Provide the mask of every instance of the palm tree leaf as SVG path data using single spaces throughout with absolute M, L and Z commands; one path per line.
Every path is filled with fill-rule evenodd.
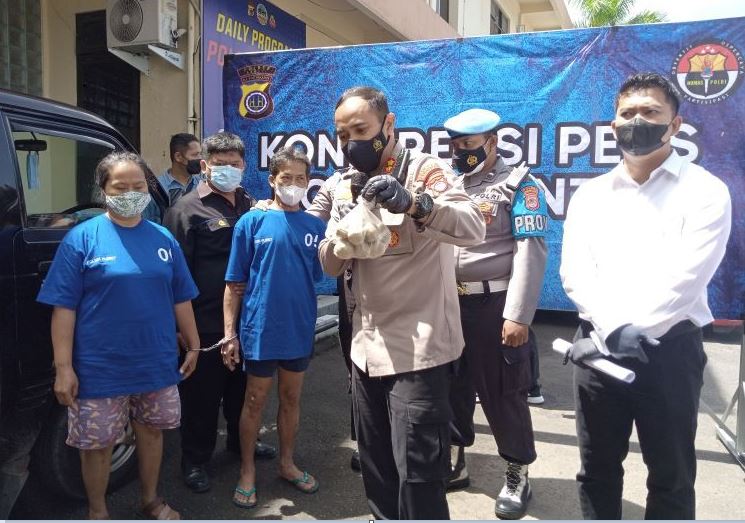
M 645 10 L 626 20 L 623 24 L 631 25 L 663 22 L 667 20 L 667 18 L 665 14 L 657 11 Z
M 636 0 L 570 0 L 581 12 L 580 18 L 576 22 L 576 27 L 597 27 L 644 23 L 653 23 L 665 20 L 665 15 L 658 12 L 646 10 L 630 18 L 630 16 Z

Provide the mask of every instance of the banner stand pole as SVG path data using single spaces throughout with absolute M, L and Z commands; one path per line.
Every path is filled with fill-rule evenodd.
M 716 413 L 701 399 L 701 405 L 717 425 L 717 436 L 726 449 L 733 457 L 737 461 L 741 468 L 745 471 L 745 322 L 740 322 L 741 334 L 740 357 L 738 385 L 736 390 L 730 402 L 721 419 L 719 419 Z M 736 404 L 737 409 L 735 429 L 734 433 L 725 425 Z

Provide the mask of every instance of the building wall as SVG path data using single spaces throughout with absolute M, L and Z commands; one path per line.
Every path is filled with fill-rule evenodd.
M 306 47 L 320 47 L 396 41 L 400 39 L 348 3 L 346 0 L 323 0 L 324 7 L 302 0 L 272 0 L 272 3 L 302 21 L 306 24 Z
M 157 173 L 170 165 L 168 146 L 170 135 L 189 130 L 187 73 L 156 57 L 150 57 L 151 76 L 140 76 L 140 121 L 141 153 Z M 106 0 L 42 0 L 43 96 L 75 105 L 77 101 L 77 77 L 75 47 L 76 31 L 75 14 L 105 9 Z M 401 39 L 344 0 L 323 0 L 328 9 L 303 0 L 273 0 L 273 4 L 306 23 L 306 43 L 308 47 L 318 47 L 396 41 Z M 179 0 L 178 5 L 178 27 L 187 28 L 189 0 Z M 194 102 L 198 115 L 200 95 L 198 80 L 194 89 Z M 186 34 L 179 42 L 179 52 L 186 54 L 187 40 Z M 198 17 L 195 30 L 199 30 Z
M 567 12 L 564 0 L 494 0 L 509 20 L 509 33 L 520 31 L 527 32 L 551 29 L 571 28 L 572 24 Z M 450 24 L 457 29 L 458 33 L 463 36 L 490 35 L 490 17 L 492 0 L 452 0 L 450 6 Z
M 272 0 L 273 4 L 306 23 L 306 42 L 308 47 L 320 47 L 420 39 L 457 37 L 458 35 L 489 34 L 490 0 L 450 0 L 450 24 L 438 16 L 424 0 L 325 0 L 311 3 L 307 0 Z M 158 57 L 150 57 L 151 74 L 140 76 L 140 129 L 141 153 L 157 173 L 169 166 L 168 141 L 171 134 L 189 131 L 187 72 L 178 69 Z M 75 48 L 75 14 L 105 9 L 106 0 L 41 0 L 42 11 L 43 83 L 43 96 L 75 105 L 77 101 L 77 78 Z M 519 0 L 499 0 L 510 19 L 511 32 L 517 27 Z M 189 0 L 178 0 L 178 28 L 188 27 Z M 198 115 L 200 97 L 198 80 L 194 87 L 194 105 Z M 187 40 L 186 34 L 179 42 L 179 52 L 186 54 Z M 465 27 L 460 27 L 453 20 L 462 20 Z M 196 32 L 200 25 L 197 18 Z M 197 70 L 194 78 L 199 79 Z
M 151 76 L 140 75 L 140 131 L 141 153 L 157 173 L 170 164 L 168 152 L 168 142 L 171 134 L 187 131 L 187 74 L 159 58 L 150 58 Z M 75 14 L 105 9 L 106 0 L 42 0 L 43 78 L 43 96 L 71 104 L 77 105 L 77 76 L 75 46 L 76 30 Z M 187 9 L 188 1 L 179 2 L 178 27 L 186 27 L 188 14 Z M 184 52 L 186 41 L 185 36 L 179 43 L 179 51 Z

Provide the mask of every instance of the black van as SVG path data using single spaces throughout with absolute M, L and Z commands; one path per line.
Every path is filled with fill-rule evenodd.
M 66 445 L 66 411 L 55 401 L 52 389 L 54 375 L 50 328 L 51 308 L 37 303 L 35 299 L 60 241 L 71 227 L 104 211 L 94 197 L 94 168 L 100 159 L 113 150 L 134 150 L 125 138 L 107 122 L 93 114 L 68 105 L 0 90 L 0 519 L 6 519 L 30 472 L 32 483 L 39 482 L 46 493 L 51 491 L 74 497 L 84 497 L 78 453 Z M 131 432 L 114 448 L 110 485 L 114 488 L 126 480 L 135 464 L 133 436 Z M 167 197 L 152 174 L 148 173 L 152 194 L 162 213 Z

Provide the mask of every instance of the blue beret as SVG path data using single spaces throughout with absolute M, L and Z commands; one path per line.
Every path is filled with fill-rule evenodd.
M 445 121 L 444 126 L 451 138 L 484 133 L 491 131 L 497 126 L 500 120 L 499 115 L 492 111 L 478 108 L 472 108 L 464 111 L 452 117 Z

